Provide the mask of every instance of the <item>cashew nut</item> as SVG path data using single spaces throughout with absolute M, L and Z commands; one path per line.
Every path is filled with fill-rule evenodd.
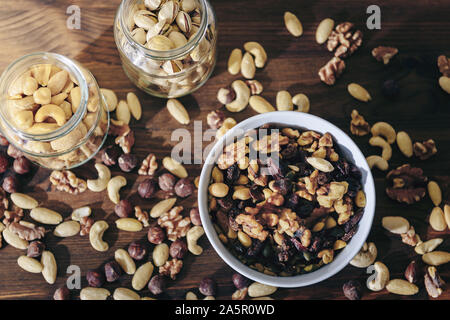
M 22 110 L 16 112 L 14 118 L 15 122 L 19 129 L 23 129 L 24 130 L 30 128 L 33 124 L 33 112 L 28 110 Z
M 243 110 L 247 107 L 249 101 L 250 95 L 250 90 L 248 86 L 241 80 L 237 80 L 232 83 L 232 89 L 236 92 L 236 96 L 235 100 L 227 104 L 226 105 L 227 110 L 231 112 L 239 112 Z
M 298 111 L 301 112 L 308 113 L 310 109 L 310 102 L 308 97 L 304 94 L 301 93 L 296 95 L 292 98 L 292 103 L 298 107 Z
M 57 123 L 36 123 L 26 130 L 27 133 L 34 134 L 46 134 L 50 132 L 54 131 L 59 128 L 59 127 Z
M 197 244 L 197 240 L 205 233 L 203 227 L 201 226 L 193 226 L 187 233 L 187 237 L 186 235 L 187 241 L 188 249 L 191 253 L 195 255 L 199 255 L 203 252 L 203 248 L 201 247 Z
M 52 104 L 47 104 L 38 109 L 35 115 L 35 121 L 39 123 L 43 122 L 47 119 L 49 118 L 53 118 L 59 126 L 62 126 L 66 121 L 66 115 L 63 109 L 60 107 L 56 105 Z
M 377 249 L 374 243 L 370 242 L 369 244 L 365 243 L 361 249 L 350 262 L 351 265 L 360 268 L 365 268 L 371 265 L 375 260 L 377 256 Z
M 107 188 L 108 196 L 112 202 L 116 204 L 120 201 L 120 197 L 119 190 L 127 184 L 126 179 L 122 176 L 115 176 L 108 181 Z
M 257 68 L 263 68 L 267 60 L 267 54 L 264 48 L 257 42 L 251 41 L 253 42 L 246 42 L 244 45 L 244 49 L 255 57 L 254 61 Z
M 390 145 L 386 140 L 379 136 L 375 136 L 371 138 L 370 137 L 369 144 L 372 146 L 381 147 L 382 149 L 382 158 L 385 160 L 390 160 L 392 156 L 392 149 Z
M 380 170 L 385 171 L 387 170 L 389 166 L 387 161 L 381 157 L 377 155 L 374 155 L 367 157 L 366 160 L 368 164 L 371 169 L 375 166 L 376 167 Z
M 107 185 L 111 178 L 111 173 L 108 167 L 100 163 L 95 163 L 95 167 L 98 173 L 98 179 L 94 180 L 95 179 L 88 179 L 87 181 L 87 185 L 88 189 L 94 192 L 100 192 L 106 189 Z
M 380 136 L 378 135 L 384 136 L 389 144 L 391 144 L 395 142 L 396 138 L 396 133 L 393 127 L 389 124 L 385 122 L 377 122 L 372 126 L 371 131 L 372 135 L 375 136 Z
M 99 220 L 93 224 L 89 232 L 89 239 L 92 247 L 96 250 L 102 252 L 107 251 L 109 247 L 108 243 L 102 240 L 104 232 L 109 228 L 109 226 L 106 221 L 102 220 Z
M 375 291 L 381 291 L 387 284 L 389 282 L 390 276 L 389 270 L 386 265 L 381 262 L 377 261 L 374 265 L 375 273 L 376 277 L 372 280 L 368 282 L 367 281 L 367 286 L 370 290 Z

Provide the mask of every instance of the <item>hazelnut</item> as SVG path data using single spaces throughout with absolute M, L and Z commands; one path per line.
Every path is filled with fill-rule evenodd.
M 410 262 L 405 271 L 404 275 L 407 280 L 411 283 L 417 283 L 419 279 L 422 275 L 421 268 L 416 260 L 414 260 Z
M 194 184 L 192 183 L 190 179 L 186 178 L 185 178 L 178 180 L 178 181 L 175 185 L 174 189 L 176 195 L 182 198 L 185 198 L 189 196 L 194 192 L 195 188 Z
M 117 160 L 121 152 L 118 146 L 109 146 L 103 150 L 101 157 L 104 164 L 108 166 L 112 166 L 116 164 L 117 162 Z
M 200 293 L 201 293 L 206 296 L 214 296 L 216 292 L 217 285 L 215 281 L 213 279 L 206 277 L 200 282 L 199 289 Z
M 44 243 L 40 241 L 37 240 L 32 242 L 28 245 L 27 252 L 27 256 L 30 257 L 35 258 L 41 256 L 42 252 L 44 251 L 46 247 Z
M 175 176 L 169 173 L 165 173 L 158 177 L 158 183 L 161 190 L 168 191 L 173 191 L 174 186 L 176 182 L 176 180 Z
M 225 115 L 222 111 L 218 110 L 216 110 L 209 113 L 208 112 L 207 118 L 207 122 L 208 126 L 212 129 L 219 129 L 222 125 L 224 121 L 225 117 Z M 223 100 L 224 102 L 228 101 L 230 102 L 234 100 L 235 96 L 235 91 L 233 90 L 226 89 L 226 91 L 222 90 L 222 93 L 226 93 L 226 95 Z
M 113 260 L 105 264 L 104 269 L 105 269 L 105 273 L 106 281 L 109 282 L 113 282 L 119 279 L 122 273 L 121 267 L 120 266 L 117 262 Z
M 8 156 L 4 153 L 0 153 L 0 173 L 4 173 L 8 168 L 9 164 Z
M 122 154 L 118 159 L 118 163 L 121 170 L 125 172 L 130 172 L 137 166 L 138 162 L 138 160 L 136 156 L 132 154 L 128 153 L 129 154 Z
M 149 290 L 152 294 L 157 295 L 161 294 L 165 290 L 166 284 L 166 282 L 164 276 L 160 275 L 154 275 L 149 282 L 148 287 Z
M 70 298 L 70 293 L 69 289 L 65 286 L 58 288 L 55 292 L 53 296 L 53 299 L 56 300 L 69 300 Z
M 202 224 L 200 217 L 199 210 L 197 207 L 195 207 L 190 210 L 190 219 L 193 224 L 197 226 L 201 226 Z
M 169 252 L 171 257 L 175 259 L 183 259 L 187 251 L 187 247 L 186 243 L 182 240 L 181 239 L 177 239 L 171 243 Z
M 156 183 L 155 179 L 151 178 L 149 178 L 140 183 L 138 187 L 138 193 L 140 197 L 144 199 L 148 199 L 152 197 L 156 190 Z
M 362 296 L 362 288 L 361 284 L 357 281 L 353 280 L 350 280 L 343 285 L 343 292 L 346 297 L 350 300 L 360 300 Z
M 19 191 L 20 187 L 19 181 L 17 177 L 15 175 L 12 175 L 5 177 L 3 181 L 2 187 L 6 192 L 10 193 L 14 193 Z
M 15 172 L 22 175 L 23 174 L 25 174 L 29 172 L 31 168 L 31 162 L 26 158 L 22 156 L 17 158 L 16 158 L 13 163 L 13 168 Z
M 129 217 L 132 213 L 133 212 L 133 208 L 131 204 L 128 200 L 124 199 L 122 199 L 115 205 L 115 209 L 114 209 L 117 216 L 118 216 L 121 218 L 125 218 Z
M 5 146 L 3 147 L 9 146 L 9 142 L 4 136 L 0 134 L 0 146 Z
M 86 279 L 90 287 L 100 287 L 104 284 L 105 280 L 105 277 L 103 273 L 98 270 L 89 270 L 86 275 Z
M 19 157 L 23 156 L 23 152 L 22 152 L 18 149 L 12 145 L 10 144 L 7 149 L 7 155 L 15 159 Z
M 236 274 L 233 274 L 232 279 L 234 286 L 239 290 L 240 290 L 248 286 L 249 282 L 249 280 L 245 277 L 242 275 L 238 273 L 234 273 Z
M 161 227 L 157 226 L 154 226 L 149 228 L 147 236 L 148 237 L 148 241 L 153 244 L 158 244 L 162 243 L 165 238 L 165 234 L 163 229 Z
M 131 257 L 135 260 L 142 260 L 146 254 L 147 252 L 146 246 L 142 243 L 137 241 L 133 241 L 128 247 L 128 252 L 130 256 Z

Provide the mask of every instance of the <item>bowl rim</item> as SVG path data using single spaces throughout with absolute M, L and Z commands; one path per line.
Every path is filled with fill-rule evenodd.
M 198 191 L 198 205 L 202 224 L 208 239 L 216 252 L 231 268 L 252 280 L 268 285 L 279 287 L 291 288 L 307 286 L 326 280 L 336 274 L 348 265 L 351 260 L 360 250 L 370 233 L 375 213 L 376 196 L 373 176 L 362 152 L 353 140 L 342 130 L 330 122 L 315 115 L 294 111 L 277 111 L 253 116 L 241 122 L 227 132 L 211 149 L 203 165 L 200 177 Z M 259 127 L 265 123 L 272 123 L 289 126 L 296 126 L 323 133 L 330 132 L 340 145 L 350 149 L 353 157 L 353 163 L 358 162 L 358 167 L 363 170 L 363 187 L 366 197 L 366 205 L 362 219 L 358 222 L 358 230 L 347 245 L 332 262 L 312 272 L 304 274 L 284 277 L 267 275 L 251 268 L 237 259 L 220 240 L 209 216 L 208 207 L 208 190 L 211 172 L 216 160 L 221 153 L 228 138 L 234 135 L 239 130 L 247 131 Z M 316 127 L 326 128 L 326 130 L 320 130 Z M 302 123 L 308 124 L 304 127 Z

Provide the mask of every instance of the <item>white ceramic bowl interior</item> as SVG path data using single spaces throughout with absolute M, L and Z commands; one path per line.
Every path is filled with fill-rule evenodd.
M 307 286 L 325 280 L 342 270 L 359 251 L 370 232 L 375 211 L 375 204 L 376 200 L 374 183 L 372 175 L 364 156 L 357 146 L 347 134 L 331 123 L 314 115 L 292 111 L 277 111 L 254 116 L 240 123 L 233 128 L 213 146 L 206 160 L 201 173 L 199 185 L 198 200 L 200 215 L 206 235 L 219 256 L 232 268 L 243 275 L 253 280 L 261 283 L 278 287 L 298 287 Z M 218 236 L 209 217 L 208 202 L 208 187 L 212 169 L 226 142 L 230 137 L 235 136 L 239 137 L 243 132 L 260 127 L 267 123 L 271 123 L 317 131 L 322 134 L 328 132 L 334 137 L 346 159 L 356 165 L 361 171 L 363 188 L 366 195 L 366 207 L 362 218 L 359 223 L 358 230 L 345 248 L 337 255 L 332 263 L 323 266 L 314 272 L 290 277 L 272 276 L 261 273 L 247 266 L 241 262 L 223 245 Z

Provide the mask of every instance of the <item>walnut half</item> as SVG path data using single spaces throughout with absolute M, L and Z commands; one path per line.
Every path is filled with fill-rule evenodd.
M 389 47 L 379 46 L 372 50 L 372 55 L 377 61 L 381 61 L 386 65 L 389 63 L 390 59 L 398 53 L 398 49 L 393 47 Z
M 386 177 L 389 185 L 386 189 L 386 193 L 391 199 L 409 204 L 420 201 L 426 195 L 426 183 L 428 179 L 423 174 L 423 169 L 412 167 L 408 164 L 405 164 L 389 172 Z
M 55 185 L 57 190 L 67 192 L 75 195 L 83 192 L 87 189 L 87 185 L 86 181 L 76 177 L 74 173 L 68 170 L 62 171 L 58 171 L 56 170 L 51 173 L 50 178 L 50 182 Z
M 365 120 L 363 116 L 359 114 L 357 110 L 353 110 L 351 114 L 351 118 L 352 118 L 350 126 L 350 130 L 352 134 L 359 136 L 363 136 L 369 133 L 370 131 L 370 127 L 369 123 Z
M 333 85 L 343 72 L 345 68 L 345 63 L 344 61 L 337 57 L 333 57 L 330 61 L 319 70 L 318 74 L 320 78 L 320 80 L 327 84 L 328 85 Z

